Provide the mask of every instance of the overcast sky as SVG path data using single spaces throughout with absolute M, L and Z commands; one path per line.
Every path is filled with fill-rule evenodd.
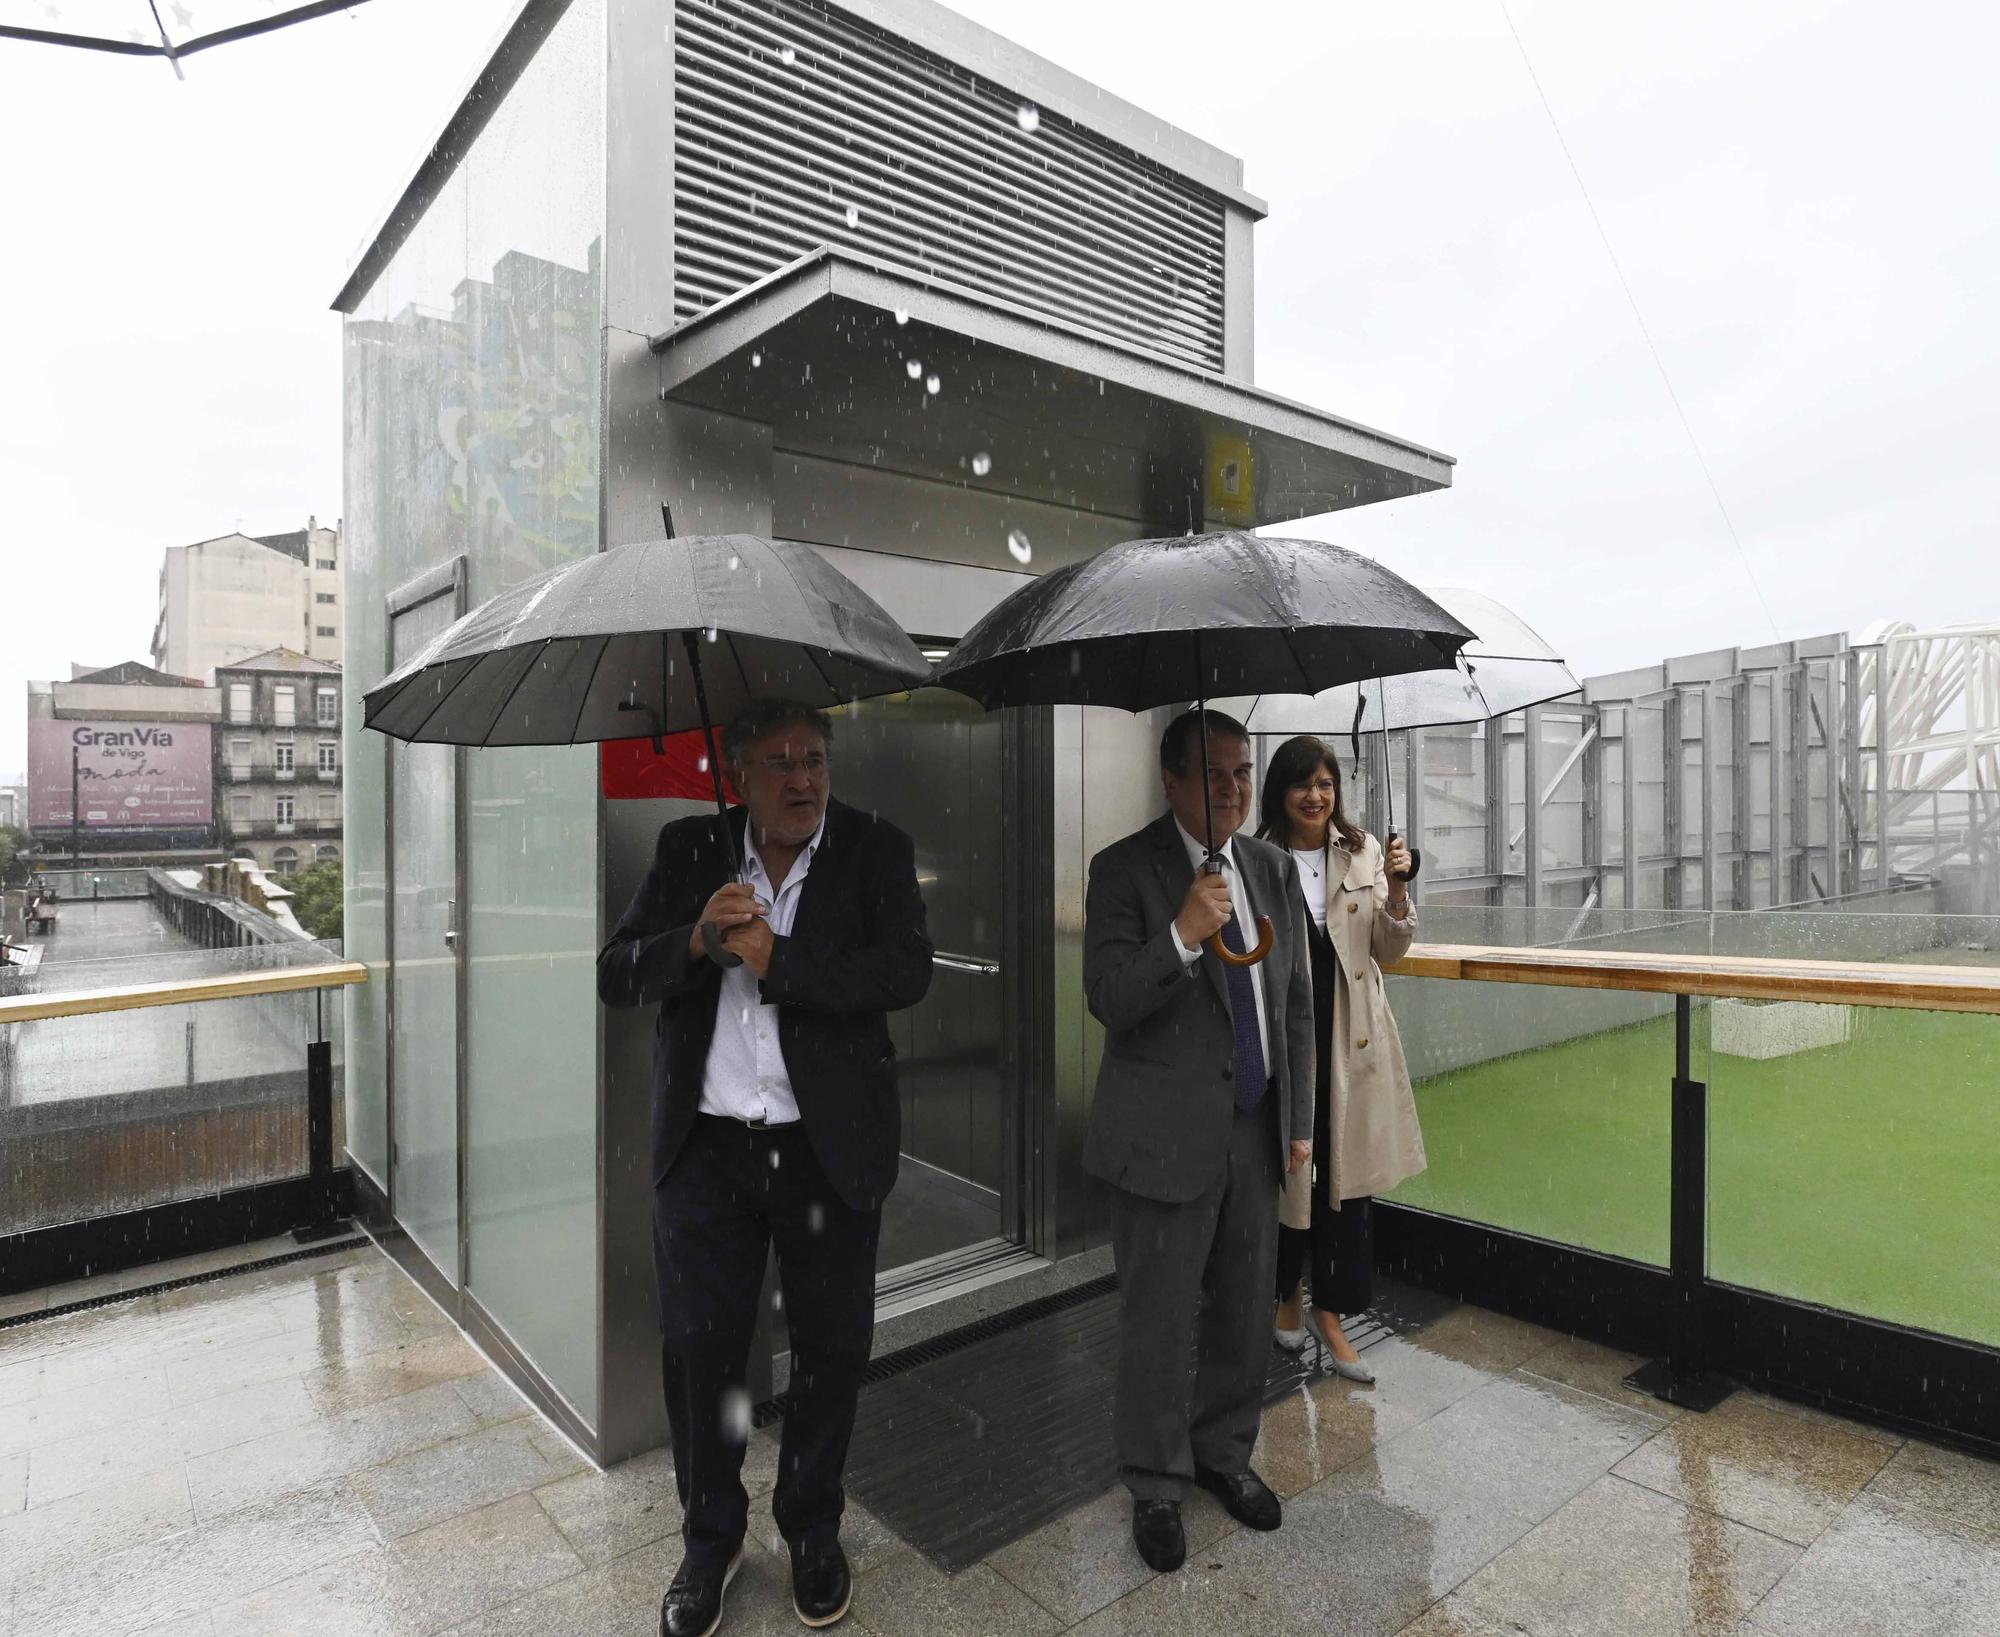
M 1508 0 L 1520 32 L 1743 541 L 1732 545 L 1496 0 L 1385 7 L 1336 0 L 962 1 L 957 9 L 1238 155 L 1273 213 L 1257 234 L 1257 373 L 1261 385 L 1456 455 L 1455 488 L 1303 526 L 1373 553 L 1420 583 L 1479 588 L 1519 608 L 1584 674 L 1902 617 L 1925 623 L 2000 618 L 2000 303 L 1996 8 L 1786 0 L 1605 5 L 1601 0 Z M 517 0 L 374 0 L 356 11 L 194 59 L 181 85 L 165 65 L 0 41 L 1 256 L 0 447 L 0 777 L 24 764 L 24 681 L 148 654 L 161 548 L 231 531 L 274 533 L 341 513 L 338 320 L 327 308 L 352 256 L 435 133 Z

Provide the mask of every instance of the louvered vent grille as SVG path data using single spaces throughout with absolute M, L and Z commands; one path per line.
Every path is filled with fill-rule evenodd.
M 1222 367 L 1224 222 L 1221 201 L 1163 169 L 1049 113 L 1025 131 L 1018 98 L 929 53 L 802 0 L 675 0 L 675 319 L 684 319 L 814 248 L 827 243 L 1010 301 L 1162 355 L 1218 371 Z

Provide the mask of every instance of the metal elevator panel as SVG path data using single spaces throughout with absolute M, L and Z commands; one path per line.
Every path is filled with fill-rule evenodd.
M 675 320 L 687 318 L 824 243 L 844 247 L 1068 321 L 1155 354 L 1219 371 L 1224 364 L 1224 201 L 1184 178 L 987 82 L 964 68 L 809 0 L 677 0 L 674 10 L 675 113 L 673 171 Z

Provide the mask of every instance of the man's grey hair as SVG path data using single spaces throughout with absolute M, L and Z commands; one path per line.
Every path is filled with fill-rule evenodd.
M 722 742 L 723 759 L 733 768 L 740 771 L 748 748 L 774 730 L 795 727 L 809 727 L 817 731 L 830 751 L 834 737 L 833 725 L 827 714 L 798 701 L 774 696 L 760 696 L 750 700 L 738 709 L 724 728 Z

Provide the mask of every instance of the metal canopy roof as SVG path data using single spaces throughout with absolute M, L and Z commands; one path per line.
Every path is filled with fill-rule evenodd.
M 771 425 L 775 448 L 964 484 L 971 488 L 1129 518 L 1159 528 L 1273 524 L 1449 486 L 1452 458 L 1207 372 L 1157 358 L 1014 305 L 822 248 L 655 338 L 663 398 Z

